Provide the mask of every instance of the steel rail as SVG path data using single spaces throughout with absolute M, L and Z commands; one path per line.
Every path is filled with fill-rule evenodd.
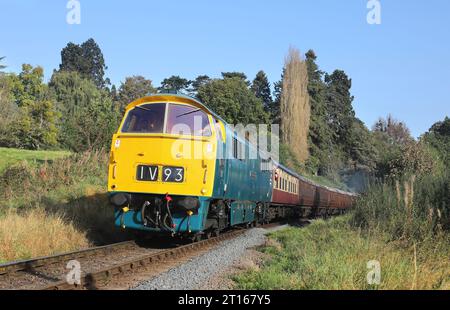
M 135 241 L 127 241 L 123 242 L 102 246 L 90 248 L 78 251 L 69 252 L 60 254 L 32 259 L 28 260 L 24 260 L 16 261 L 0 265 L 0 277 L 9 274 L 20 271 L 32 270 L 36 268 L 43 267 L 55 264 L 60 263 L 67 260 L 84 258 L 93 256 L 104 253 L 124 247 L 124 248 L 129 247 L 135 245 Z
M 248 230 L 242 229 L 224 233 L 216 237 L 189 244 L 166 250 L 162 250 L 155 253 L 150 253 L 138 258 L 121 263 L 116 264 L 87 274 L 82 276 L 80 284 L 70 284 L 66 281 L 62 281 L 43 287 L 37 289 L 40 290 L 65 290 L 98 289 L 108 283 L 111 279 L 113 277 L 124 275 L 135 270 L 148 267 L 153 264 L 161 263 L 168 259 L 172 259 L 181 257 L 208 247 L 209 246 L 218 244 L 223 241 L 237 237 Z

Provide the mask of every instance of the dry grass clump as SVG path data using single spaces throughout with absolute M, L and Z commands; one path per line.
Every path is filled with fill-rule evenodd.
M 4 262 L 35 257 L 43 256 L 85 248 L 91 246 L 84 232 L 80 231 L 69 221 L 61 216 L 53 214 L 49 214 L 41 209 L 27 211 L 22 214 L 15 211 L 10 211 L 0 218 L 0 262 Z
M 301 58 L 299 50 L 291 47 L 285 61 L 285 70 L 283 79 L 283 83 L 281 99 L 281 116 L 282 122 L 281 126 L 282 142 L 291 146 L 293 152 L 299 161 L 304 162 L 309 158 L 308 145 L 308 137 L 310 121 L 310 107 L 309 96 L 307 88 L 308 84 L 307 64 Z

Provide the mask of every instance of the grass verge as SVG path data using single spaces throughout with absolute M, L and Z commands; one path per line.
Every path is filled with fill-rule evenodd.
M 308 227 L 300 229 L 293 228 L 270 235 L 270 244 L 261 250 L 269 256 L 259 270 L 250 270 L 234 277 L 238 288 L 247 289 L 450 289 L 450 173 L 445 172 L 438 175 L 410 176 L 380 184 L 372 185 L 367 192 L 359 198 L 354 209 L 347 216 L 333 219 L 329 221 L 318 220 Z M 381 282 L 375 286 L 367 282 L 368 264 L 372 261 L 379 262 L 381 269 Z
M 18 149 L 10 148 L 4 148 L 0 147 L 0 174 L 7 168 L 16 164 L 22 161 L 26 161 L 30 164 L 37 166 L 37 164 L 42 163 L 46 161 L 53 161 L 53 160 L 66 157 L 70 155 L 70 152 L 66 151 L 35 151 Z
M 268 244 L 261 250 L 269 256 L 259 269 L 249 270 L 232 277 L 238 289 L 335 289 L 359 290 L 374 289 L 450 289 L 450 263 L 448 259 L 450 252 L 448 245 L 449 239 L 443 237 L 435 239 L 433 243 L 423 243 L 412 246 L 406 246 L 399 242 L 387 242 L 389 236 L 378 233 L 369 233 L 354 229 L 350 224 L 350 216 L 346 216 L 327 221 L 319 220 L 304 228 L 291 228 L 271 234 Z M 368 272 L 367 263 L 374 260 L 379 261 L 381 268 L 381 281 L 379 285 L 369 285 L 367 279 Z

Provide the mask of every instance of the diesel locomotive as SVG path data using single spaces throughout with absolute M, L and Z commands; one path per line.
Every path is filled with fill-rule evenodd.
M 342 213 L 353 205 L 354 194 L 319 185 L 290 170 L 264 154 L 247 139 L 242 137 L 218 115 L 196 99 L 182 94 L 160 93 L 136 100 L 127 106 L 124 117 L 112 140 L 109 164 L 108 189 L 110 200 L 115 209 L 115 224 L 123 228 L 154 234 L 168 234 L 198 239 L 215 235 L 228 228 L 239 225 L 250 226 L 289 216 L 322 216 Z M 257 156 L 241 156 L 251 151 Z

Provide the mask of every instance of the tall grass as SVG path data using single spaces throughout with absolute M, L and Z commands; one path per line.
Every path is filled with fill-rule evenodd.
M 374 232 L 379 231 L 387 233 L 391 240 L 401 240 L 408 244 L 416 242 L 424 242 L 431 239 L 439 238 L 448 233 L 450 226 L 450 172 L 440 175 L 412 176 L 398 180 L 389 181 L 383 184 L 372 185 L 367 192 L 358 199 L 356 207 L 352 214 L 351 223 L 355 227 Z
M 106 191 L 108 154 L 103 151 L 97 151 L 77 154 L 35 166 L 25 161 L 21 162 L 6 169 L 0 177 L 0 260 L 22 259 L 37 255 L 46 255 L 67 250 L 72 250 L 89 245 L 97 245 L 125 240 L 129 237 L 114 226 L 114 215 L 113 210 L 108 201 Z
M 89 246 L 89 242 L 85 234 L 79 230 L 66 219 L 61 216 L 46 213 L 43 209 L 31 210 L 23 214 L 19 214 L 15 212 L 11 212 L 0 218 L 0 263 L 15 260 L 49 255 L 84 248 Z

